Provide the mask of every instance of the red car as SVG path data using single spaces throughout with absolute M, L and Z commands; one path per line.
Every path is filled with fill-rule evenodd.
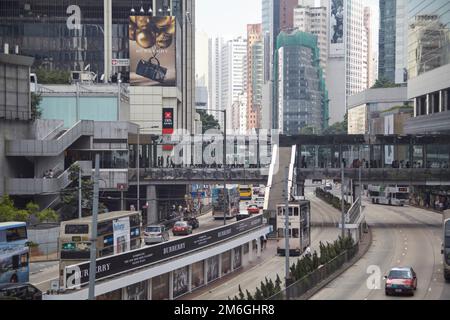
M 259 214 L 260 210 L 258 206 L 253 204 L 253 205 L 248 206 L 247 211 L 250 214 Z
M 174 236 L 181 235 L 187 235 L 192 234 L 192 230 L 193 230 L 192 226 L 187 223 L 189 222 L 183 221 L 179 221 L 177 222 L 176 222 L 172 230 Z
M 385 291 L 386 295 L 401 294 L 405 293 L 407 294 L 414 295 L 414 292 L 417 288 L 417 276 L 414 270 L 410 266 L 405 268 L 395 268 L 391 269 L 389 275 L 385 277 L 386 282 L 385 287 Z

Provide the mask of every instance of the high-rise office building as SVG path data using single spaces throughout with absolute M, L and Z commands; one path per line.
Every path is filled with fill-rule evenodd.
M 235 102 L 239 100 L 246 91 L 247 79 L 246 81 L 247 73 L 247 39 L 239 37 L 225 42 L 222 46 L 220 52 L 221 67 L 220 82 L 220 101 L 221 105 L 220 110 L 227 110 L 227 127 L 232 129 L 232 107 Z M 246 121 L 245 121 L 239 125 L 242 126 L 246 126 Z M 241 112 L 246 113 L 246 109 Z
M 364 7 L 364 27 L 366 36 L 367 54 L 367 88 L 371 88 L 375 84 L 376 78 L 376 59 L 373 48 L 372 43 L 374 31 L 372 28 L 373 15 L 373 11 L 371 7 Z
M 315 133 L 320 133 L 327 125 L 328 121 L 328 98 L 325 83 L 320 65 L 319 54 L 319 49 L 317 43 L 317 36 L 307 33 L 296 31 L 295 33 L 289 34 L 283 32 L 278 36 L 277 44 L 275 75 L 277 78 L 276 84 L 278 116 L 276 120 L 278 122 L 277 126 L 283 134 L 300 134 L 304 128 L 308 127 L 312 128 Z
M 221 56 L 221 50 L 223 43 L 223 39 L 216 37 L 209 39 L 209 59 L 208 64 L 209 80 L 208 78 L 209 86 L 208 84 L 209 90 L 209 109 L 208 113 L 212 115 L 221 123 L 223 122 L 222 113 L 217 111 L 210 111 L 213 110 L 221 110 L 221 67 L 222 63 Z
M 450 58 L 450 9 L 450 2 L 443 0 L 431 0 L 426 2 L 415 0 L 408 2 L 408 83 L 408 99 L 414 99 L 414 116 L 406 126 L 406 133 L 416 134 L 433 133 L 450 133 L 450 111 Z
M 264 72 L 263 56 L 264 56 L 261 24 L 251 24 L 247 26 L 247 94 L 247 129 L 249 130 L 257 128 L 260 128 L 261 122 L 261 113 L 262 91 Z
M 106 82 L 114 72 L 129 73 L 129 67 L 113 67 L 114 58 L 129 59 L 129 15 L 176 16 L 176 85 L 164 91 L 160 87 L 130 88 L 130 119 L 146 128 L 153 127 L 158 123 L 158 129 L 146 130 L 155 133 L 162 133 L 162 108 L 169 106 L 174 109 L 175 119 L 175 128 L 182 128 L 193 131 L 195 83 L 195 32 L 195 5 L 193 0 L 154 0 L 142 2 L 125 0 L 74 0 L 68 1 L 46 0 L 38 0 L 18 1 L 6 0 L 0 2 L 0 45 L 8 43 L 11 49 L 18 45 L 21 54 L 31 56 L 35 58 L 32 70 L 39 68 L 50 70 L 80 71 L 88 69 L 96 74 L 99 81 L 103 73 Z
M 347 110 L 347 97 L 367 89 L 367 38 L 364 23 L 364 9 L 362 0 L 332 0 L 330 7 L 330 30 L 329 57 L 327 67 L 327 87 L 329 94 L 330 104 L 329 108 L 330 120 L 330 124 L 342 121 Z
M 402 83 L 406 82 L 407 52 L 407 10 L 408 0 L 379 0 L 380 16 L 379 45 L 379 51 L 378 74 L 379 78 L 383 78 L 396 83 Z
M 318 37 L 318 44 L 320 52 L 320 56 L 321 66 L 324 71 L 324 75 L 326 78 L 326 68 L 328 57 L 328 52 L 329 30 L 328 25 L 329 21 L 328 17 L 327 6 L 322 6 L 318 7 L 306 5 L 300 5 L 294 9 L 294 28 L 304 32 L 311 33 Z M 314 1 L 303 1 L 303 3 L 314 4 Z

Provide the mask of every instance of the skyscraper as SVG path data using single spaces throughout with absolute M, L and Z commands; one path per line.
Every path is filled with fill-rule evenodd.
M 380 20 L 379 43 L 379 51 L 378 74 L 379 78 L 383 78 L 396 83 L 402 83 L 406 82 L 407 52 L 407 25 L 408 27 L 407 18 L 407 0 L 380 0 Z
M 330 38 L 329 57 L 327 67 L 327 88 L 329 93 L 330 105 L 330 124 L 342 121 L 347 110 L 347 97 L 367 89 L 367 39 L 364 24 L 364 10 L 362 0 L 331 0 L 330 13 Z
M 262 31 L 261 24 L 249 24 L 247 27 L 247 88 L 247 130 L 260 128 L 261 118 L 261 111 L 262 89 L 264 72 L 263 55 L 264 57 Z
M 277 94 L 277 105 L 278 111 L 277 126 L 283 134 L 300 134 L 304 128 L 309 127 L 316 133 L 320 133 L 327 125 L 328 121 L 328 98 L 325 83 L 320 65 L 319 54 L 319 49 L 317 45 L 317 36 L 303 32 L 297 31 L 291 34 L 281 32 L 277 39 L 277 51 L 275 57 L 276 65 L 274 73 L 278 81 L 274 82 Z
M 311 33 L 318 37 L 318 46 L 320 50 L 320 56 L 321 66 L 324 71 L 324 75 L 326 78 L 326 68 L 328 57 L 328 44 L 329 38 L 328 17 L 327 6 L 322 6 L 318 7 L 306 5 L 300 5 L 294 9 L 294 28 L 304 32 Z M 302 1 L 305 3 L 314 3 L 314 1 Z
M 227 110 L 227 124 L 228 128 L 232 128 L 232 107 L 235 102 L 239 100 L 246 91 L 247 63 L 247 39 L 239 37 L 225 42 L 221 48 L 220 55 L 221 64 L 220 85 L 220 96 L 221 110 Z M 246 127 L 246 121 L 239 125 Z M 240 111 L 246 114 L 247 109 Z

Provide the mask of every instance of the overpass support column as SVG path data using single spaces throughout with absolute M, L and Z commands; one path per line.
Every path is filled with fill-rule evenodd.
M 261 258 L 261 248 L 262 242 L 261 244 L 261 239 L 258 239 L 256 240 L 257 244 L 257 258 Z
M 147 224 L 150 225 L 150 224 L 157 223 L 159 220 L 157 209 L 157 199 L 156 186 L 152 185 L 146 187 L 146 202 L 148 203 L 147 214 Z
M 249 247 L 248 258 L 248 262 L 252 262 L 253 260 L 253 240 L 249 242 Z
M 305 181 L 303 180 L 301 181 L 297 181 L 297 196 L 304 196 L 305 185 Z

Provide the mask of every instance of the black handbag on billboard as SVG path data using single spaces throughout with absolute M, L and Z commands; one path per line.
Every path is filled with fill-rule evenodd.
M 167 68 L 161 67 L 159 60 L 155 57 L 151 57 L 148 61 L 142 60 L 140 60 L 137 66 L 136 70 L 136 74 L 144 77 L 158 82 L 163 83 L 167 72 Z M 153 60 L 156 60 L 157 63 L 154 63 Z

